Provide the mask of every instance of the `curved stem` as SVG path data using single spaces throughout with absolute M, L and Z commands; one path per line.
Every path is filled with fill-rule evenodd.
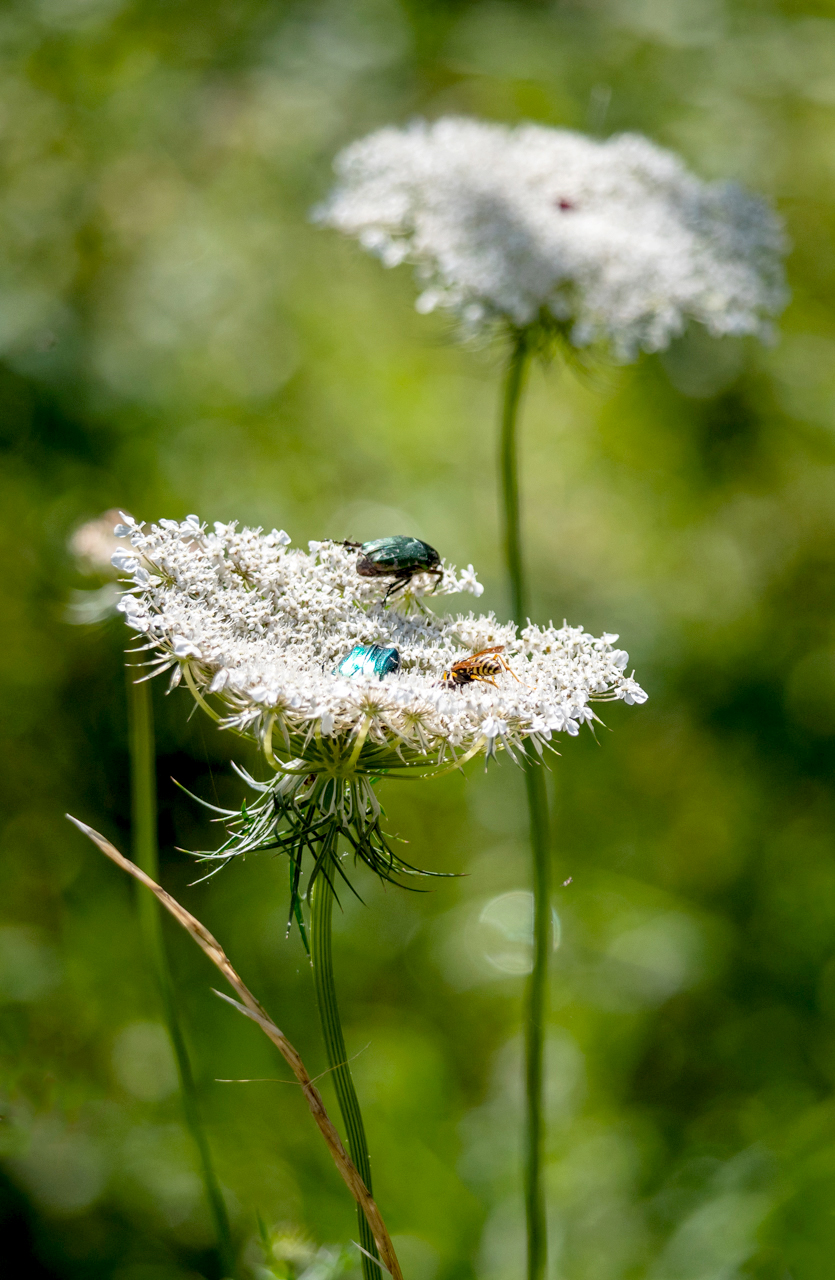
M 531 752 L 523 760 L 529 816 L 533 868 L 534 924 L 533 965 L 527 989 L 525 1011 L 525 1055 L 526 1101 L 525 1136 L 525 1192 L 527 1239 L 527 1280 L 544 1280 L 547 1261 L 547 1226 L 545 1197 L 542 1177 L 544 1126 L 544 1034 L 550 934 L 550 881 L 551 877 L 547 799 L 540 765 Z M 515 335 L 505 378 L 502 413 L 500 460 L 504 517 L 504 548 L 514 620 L 520 628 L 528 623 L 528 603 L 521 542 L 517 436 L 519 408 L 531 354 L 530 332 L 520 329 Z
M 219 943 L 204 926 L 133 862 L 123 857 L 113 845 L 88 825 L 68 814 L 67 818 L 114 863 L 148 889 L 189 935 L 224 977 L 240 999 L 235 1000 L 221 992 L 213 992 L 256 1023 L 279 1051 L 291 1069 L 304 1094 L 312 1116 L 324 1139 L 340 1175 L 356 1201 L 363 1209 L 373 1233 L 384 1265 L 393 1280 L 403 1280 L 402 1272 L 389 1234 L 378 1208 L 350 1158 L 313 1082 L 298 1052 L 241 980 Z
M 368 1190 L 373 1194 L 370 1161 L 362 1116 L 348 1061 L 335 990 L 331 938 L 332 914 L 334 895 L 333 887 L 324 873 L 320 872 L 315 881 L 312 892 L 311 925 L 311 954 L 317 1000 L 327 1056 L 347 1136 L 350 1155 Z M 373 1257 L 379 1256 L 371 1230 L 362 1211 L 358 1207 L 358 1224 L 361 1246 Z M 363 1253 L 362 1266 L 364 1280 L 382 1280 L 382 1270 Z
M 193 1072 L 174 996 L 174 991 L 162 932 L 159 906 L 154 896 L 142 893 L 138 902 L 140 925 L 147 955 L 153 966 L 161 998 L 165 1020 L 177 1063 L 185 1122 L 197 1150 L 207 1203 L 215 1231 L 220 1259 L 226 1275 L 233 1274 L 234 1253 L 227 1211 L 213 1165 L 207 1138 L 200 1118 Z M 158 852 L 155 747 L 150 682 L 135 683 L 128 672 L 128 706 L 131 773 L 133 860 L 153 880 L 158 880 Z

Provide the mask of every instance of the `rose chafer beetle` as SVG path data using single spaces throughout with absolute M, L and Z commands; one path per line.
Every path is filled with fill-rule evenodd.
M 435 588 L 442 579 L 443 571 L 440 567 L 440 555 L 432 546 L 417 538 L 406 536 L 390 536 L 362 543 L 345 542 L 344 546 L 358 549 L 357 572 L 363 577 L 393 577 L 394 581 L 387 589 L 384 599 L 384 604 L 392 594 L 404 588 L 415 575 L 423 573 L 436 577 Z
M 384 676 L 398 671 L 400 667 L 400 656 L 397 648 L 374 645 L 356 645 L 340 663 L 338 669 L 340 675 L 348 677 L 359 675 L 378 676 L 381 681 Z

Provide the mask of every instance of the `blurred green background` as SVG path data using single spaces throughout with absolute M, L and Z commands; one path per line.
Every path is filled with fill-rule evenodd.
M 355 246 L 308 224 L 339 146 L 379 124 L 453 112 L 610 132 L 636 129 L 677 150 L 704 177 L 736 177 L 774 200 L 788 221 L 793 298 L 773 349 L 689 333 L 666 354 L 582 377 L 557 366 L 534 373 L 523 431 L 525 514 L 538 616 L 619 632 L 651 699 L 645 708 L 610 707 L 605 731 L 568 741 L 550 777 L 560 921 L 549 1035 L 551 1280 L 823 1280 L 834 1273 L 835 1199 L 835 3 L 768 0 L 568 0 L 559 4 L 402 0 L 6 0 L 0 11 L 0 352 L 3 670 L 0 980 L 3 1254 L 23 1257 L 13 1275 L 125 1280 L 218 1279 L 218 1264 L 129 884 L 63 820 L 68 809 L 129 848 L 129 805 L 122 624 L 69 625 L 72 592 L 88 588 L 65 545 L 79 523 L 117 505 L 144 519 L 187 515 L 287 528 L 294 540 L 412 532 L 483 575 L 486 605 L 504 614 L 494 467 L 498 350 L 460 348 L 442 317 L 417 317 L 409 270 L 385 271 Z M 383 797 L 417 864 L 469 873 L 414 896 L 357 876 L 367 905 L 345 900 L 335 942 L 348 1042 L 369 1131 L 377 1194 L 410 1280 L 515 1280 L 522 1272 L 519 1040 L 528 874 L 521 780 L 509 763 Z M 336 1246 L 356 1236 L 353 1208 L 294 1086 L 263 1035 L 209 993 L 216 974 L 173 926 L 167 933 L 210 1138 L 244 1256 L 256 1266 L 256 1217 Z M 185 847 L 207 847 L 219 834 L 169 780 L 236 804 L 242 795 L 228 765 L 247 751 L 157 686 L 163 880 L 213 931 L 314 1071 L 324 1069 L 309 968 L 297 937 L 284 941 L 287 870 L 266 854 L 197 887 Z

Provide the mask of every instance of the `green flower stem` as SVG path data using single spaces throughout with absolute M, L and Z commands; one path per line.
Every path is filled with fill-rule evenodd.
M 549 845 L 547 800 L 542 765 L 526 758 L 524 765 L 533 859 L 534 937 L 533 963 L 527 989 L 525 1018 L 526 1098 L 525 1192 L 528 1248 L 528 1280 L 541 1280 L 545 1276 L 547 1257 L 547 1225 L 545 1193 L 542 1178 L 544 1134 L 544 1052 L 550 942 L 551 854 Z
M 169 1035 L 174 1049 L 178 1069 L 184 1118 L 198 1153 L 206 1197 L 217 1239 L 219 1253 L 225 1275 L 233 1275 L 234 1255 L 228 1215 L 213 1165 L 207 1138 L 200 1119 L 195 1082 L 174 996 L 174 991 L 162 932 L 159 905 L 153 894 L 140 893 L 138 900 L 140 926 L 147 954 L 153 966 Z M 128 705 L 131 778 L 133 856 L 135 862 L 151 879 L 158 880 L 158 847 L 155 748 L 150 682 L 136 683 L 128 672 Z
M 527 623 L 527 593 L 522 561 L 517 446 L 517 426 L 519 407 L 530 360 L 530 336 L 526 329 L 515 333 L 505 378 L 501 424 L 500 465 L 504 514 L 504 536 L 505 558 L 510 587 L 512 616 L 520 627 Z
M 311 922 L 311 952 L 317 1001 L 328 1061 L 346 1131 L 350 1155 L 368 1190 L 372 1192 L 370 1160 L 362 1116 L 349 1065 L 337 1002 L 334 978 L 332 950 L 332 914 L 334 897 L 333 886 L 321 872 L 316 878 L 312 893 Z M 358 1206 L 358 1226 L 361 1246 L 373 1257 L 379 1257 L 373 1235 L 362 1211 Z M 364 1280 L 382 1280 L 382 1270 L 363 1253 L 362 1266 Z
M 544 1130 L 544 1038 L 550 940 L 551 853 L 549 839 L 547 799 L 541 765 L 527 755 L 523 761 L 528 805 L 533 867 L 534 921 L 533 965 L 527 989 L 525 1010 L 526 1104 L 525 1131 L 525 1192 L 527 1239 L 527 1280 L 544 1280 L 547 1262 L 547 1215 L 542 1175 Z M 504 514 L 504 545 L 514 621 L 522 628 L 528 621 L 528 603 L 521 544 L 517 438 L 519 407 L 531 356 L 531 334 L 525 329 L 516 332 L 505 378 L 501 430 L 500 460 Z

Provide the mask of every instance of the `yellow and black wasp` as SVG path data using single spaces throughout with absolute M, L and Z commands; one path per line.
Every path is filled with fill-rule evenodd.
M 469 657 L 455 663 L 441 675 L 441 684 L 448 688 L 458 688 L 472 682 L 481 682 L 497 687 L 493 678 L 505 671 L 509 673 L 518 681 L 519 679 L 501 655 L 505 647 L 503 644 L 484 649 Z

